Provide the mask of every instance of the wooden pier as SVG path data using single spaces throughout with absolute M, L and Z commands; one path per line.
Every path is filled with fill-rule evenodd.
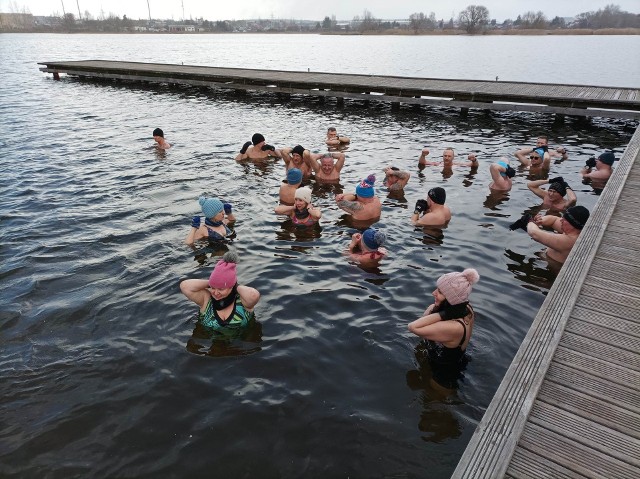
M 453 478 L 640 478 L 640 289 L 640 127 L 624 153 L 564 266 L 557 278 L 453 474 Z
M 516 82 L 418 78 L 409 77 L 264 70 L 97 60 L 84 61 L 40 62 L 42 72 L 52 73 L 57 80 L 63 74 L 89 79 L 102 79 L 127 81 L 192 85 L 235 90 L 267 91 L 282 94 L 302 94 L 321 98 L 334 97 L 341 103 L 346 99 L 389 102 L 395 107 L 404 104 L 456 107 L 465 111 L 471 108 L 507 111 L 532 111 L 574 116 L 596 116 L 635 119 L 640 119 L 640 88 L 627 88 Z

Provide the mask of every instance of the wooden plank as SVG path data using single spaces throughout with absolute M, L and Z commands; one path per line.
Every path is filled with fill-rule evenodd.
M 595 357 L 605 358 L 612 363 L 624 366 L 635 371 L 640 371 L 640 359 L 637 352 L 631 352 L 620 349 L 614 346 L 605 344 L 601 341 L 581 335 L 574 334 L 570 332 L 566 332 L 563 336 L 560 344 L 567 348 L 579 351 L 587 351 Z
M 565 347 L 561 344 L 556 350 L 553 361 L 554 363 L 563 364 L 617 384 L 625 386 L 637 384 L 640 384 L 640 372 L 632 370 L 620 365 L 608 361 L 605 359 L 597 358 L 586 352 L 573 350 Z
M 608 403 L 617 404 L 621 408 L 626 409 L 636 414 L 640 417 L 640 397 L 635 389 L 625 385 L 613 384 L 589 373 L 557 362 L 552 362 L 546 376 L 545 380 L 553 382 L 595 398 L 602 398 Z
M 579 412 L 582 417 L 588 418 L 593 422 L 602 426 L 607 427 L 636 439 L 640 440 L 640 415 L 614 404 L 604 399 L 599 399 L 550 381 L 545 381 L 540 389 L 537 400 L 554 406 L 569 412 Z
M 617 301 L 613 298 L 600 298 L 585 294 L 581 294 L 576 302 L 576 307 L 597 311 L 606 316 L 611 315 L 636 324 L 640 324 L 640 318 L 638 318 L 638 305 L 624 303 Z M 580 293 L 584 293 L 584 290 Z
M 604 312 L 601 303 L 598 308 L 593 309 L 589 308 L 584 308 L 576 305 L 568 322 L 566 330 L 579 334 L 581 328 L 592 326 L 606 328 L 611 331 L 619 332 L 626 336 L 631 336 L 637 340 L 640 339 L 640 321 L 628 321 L 625 316 L 621 316 L 614 314 L 608 314 L 608 311 Z M 586 326 L 584 324 L 579 327 L 573 326 L 576 321 L 590 324 Z M 638 311 L 635 311 L 635 316 L 637 319 Z
M 633 353 L 640 351 L 640 338 L 627 333 L 623 330 L 618 330 L 605 327 L 600 324 L 593 322 L 582 321 L 578 316 L 576 319 L 576 314 L 574 309 L 568 321 L 565 329 L 565 333 L 571 333 L 600 342 L 607 345 Z M 624 321 L 618 324 L 625 326 Z
M 566 468 L 543 457 L 522 448 L 517 448 L 507 471 L 507 477 L 512 477 L 518 479 L 584 479 L 585 476 L 576 472 Z
M 536 402 L 529 417 L 529 422 L 549 430 L 574 442 L 579 443 L 591 449 L 613 457 L 636 467 L 640 466 L 640 443 L 626 435 L 612 429 L 598 425 L 583 417 L 570 411 L 563 410 L 551 405 L 541 402 Z
M 627 283 L 635 279 L 631 277 L 625 277 L 626 282 L 624 281 L 613 281 L 607 271 L 591 270 L 589 275 L 585 279 L 584 284 L 598 287 L 607 291 L 613 291 L 626 296 L 630 299 L 635 298 L 640 298 L 640 286 L 637 286 Z
M 520 441 L 519 447 L 545 457 L 554 463 L 588 477 L 596 477 L 606 479 L 614 478 L 625 479 L 637 479 L 637 468 L 629 464 L 578 443 L 566 440 L 563 436 L 534 424 L 527 424 Z

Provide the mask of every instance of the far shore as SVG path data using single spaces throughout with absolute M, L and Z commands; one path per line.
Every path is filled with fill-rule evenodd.
M 472 36 L 494 35 L 509 36 L 529 36 L 552 35 L 640 35 L 640 28 L 628 28 L 616 29 L 554 29 L 550 30 L 524 29 L 503 29 L 488 30 L 476 33 L 471 33 L 458 29 L 451 29 L 415 32 L 407 29 L 393 29 L 369 31 L 289 31 L 277 31 L 273 30 L 257 32 L 107 32 L 85 31 L 44 31 L 40 30 L 26 31 L 0 30 L 0 34 L 5 33 L 26 33 L 30 34 L 37 33 L 76 34 L 110 34 L 161 35 L 193 35 L 226 34 L 248 35 L 255 34 L 315 34 L 324 35 L 357 36 L 367 35 L 372 36 L 388 35 L 403 36 L 457 36 L 461 35 Z

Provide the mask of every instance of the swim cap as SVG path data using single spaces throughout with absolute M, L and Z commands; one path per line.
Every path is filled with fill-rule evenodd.
M 611 152 L 605 152 L 598 157 L 598 160 L 605 164 L 606 164 L 610 166 L 613 164 L 616 159 L 613 153 Z
M 582 206 L 574 206 L 567 209 L 563 214 L 563 218 L 571 224 L 574 228 L 581 230 L 585 225 L 590 215 L 588 209 Z
M 370 175 L 356 186 L 356 195 L 365 198 L 372 198 L 375 192 L 373 186 L 376 179 L 374 175 Z
M 303 176 L 302 172 L 300 169 L 296 168 L 292 168 L 287 171 L 287 180 L 288 184 L 293 185 L 295 185 L 301 183 Z
M 564 182 L 552 182 L 554 183 L 550 183 L 548 189 L 549 191 L 554 190 L 560 194 L 561 196 L 565 196 L 566 194 L 566 188 L 564 184 Z
M 211 288 L 221 289 L 233 287 L 237 282 L 236 265 L 238 261 L 238 257 L 236 253 L 228 250 L 224 255 L 222 259 L 218 262 L 210 276 L 208 283 Z
M 440 187 L 434 187 L 428 191 L 428 197 L 434 202 L 438 204 L 442 205 L 445 203 L 446 197 L 446 193 L 444 189 Z
M 159 128 L 157 128 L 153 130 L 152 136 L 158 136 L 164 138 L 163 130 Z
M 292 150 L 292 154 L 297 154 L 301 156 L 303 156 L 305 148 L 300 145 L 296 145 Z
M 470 268 L 471 269 L 466 269 L 462 272 L 454 272 L 442 275 L 437 281 L 437 287 L 451 305 L 456 305 L 467 301 L 472 289 L 472 285 L 478 282 L 479 278 L 478 272 L 474 269 Z
M 536 153 L 540 156 L 541 160 L 545 160 L 544 159 L 545 150 L 541 147 L 535 149 L 532 151 Z
M 201 207 L 202 212 L 206 218 L 210 218 L 214 217 L 223 210 L 223 204 L 220 200 L 213 198 L 200 197 L 198 201 Z
M 265 141 L 265 139 L 263 135 L 259 133 L 255 133 L 252 137 L 252 139 L 251 140 L 254 146 L 260 143 Z
M 302 188 L 298 188 L 295 192 L 295 199 L 301 199 L 307 203 L 307 205 L 311 203 L 311 196 L 312 192 L 310 188 L 306 187 L 300 187 Z
M 369 228 L 362 233 L 362 239 L 367 248 L 371 250 L 376 250 L 383 245 L 386 239 L 386 235 L 381 231 L 377 230 L 373 228 Z

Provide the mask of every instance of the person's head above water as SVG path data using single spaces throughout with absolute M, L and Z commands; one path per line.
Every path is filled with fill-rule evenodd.
M 202 211 L 205 218 L 213 218 L 223 211 L 224 206 L 222 202 L 216 198 L 212 198 L 200 197 L 199 202 Z
M 364 198 L 371 198 L 374 196 L 375 192 L 373 185 L 374 185 L 376 180 L 375 175 L 370 175 L 360 182 L 356 187 L 356 196 Z
M 228 251 L 224 254 L 222 259 L 218 261 L 213 271 L 210 276 L 208 283 L 211 288 L 218 289 L 223 289 L 232 288 L 237 282 L 236 264 L 238 263 L 238 254 L 232 251 Z
M 252 137 L 251 141 L 254 146 L 258 145 L 260 143 L 265 141 L 265 137 L 261 134 L 259 133 L 255 133 Z
M 155 128 L 153 131 L 152 136 L 156 137 L 156 136 L 164 138 L 164 134 L 162 129 L 158 128 Z
M 472 289 L 472 285 L 478 282 L 479 276 L 477 270 L 470 268 L 460 272 L 453 272 L 442 275 L 437 281 L 437 289 L 443 294 L 450 305 L 456 305 L 467 301 Z
M 429 198 L 434 202 L 440 205 L 444 205 L 444 204 L 446 200 L 446 191 L 441 187 L 434 187 L 428 191 L 428 198 Z
M 362 234 L 362 241 L 364 245 L 368 250 L 375 251 L 383 245 L 386 240 L 386 235 L 382 231 L 372 228 L 367 228 Z
M 287 172 L 287 181 L 289 185 L 296 185 L 301 183 L 303 176 L 303 174 L 301 170 L 297 168 L 290 168 Z
M 301 187 L 296 190 L 294 197 L 295 199 L 299 199 L 303 201 L 308 205 L 311 203 L 311 196 L 312 192 L 310 188 L 306 187 Z
M 597 159 L 599 161 L 611 167 L 616 159 L 615 156 L 612 152 L 605 152 L 600 155 Z
M 579 230 L 582 230 L 586 223 L 589 218 L 590 214 L 587 208 L 578 205 L 568 208 L 563 214 L 563 219 L 567 221 L 570 225 Z

